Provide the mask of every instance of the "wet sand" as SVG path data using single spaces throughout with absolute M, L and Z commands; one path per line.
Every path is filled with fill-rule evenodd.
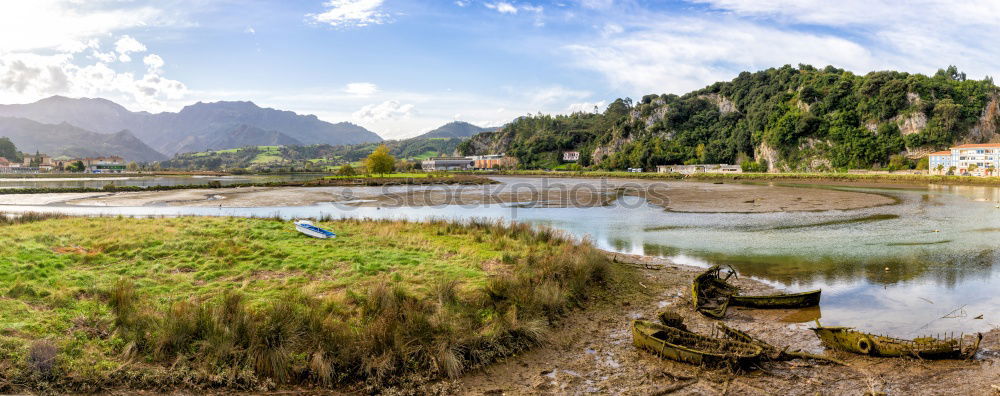
M 430 384 L 426 388 L 454 394 L 526 395 L 533 394 L 647 394 L 816 395 L 861 395 L 867 392 L 885 392 L 890 395 L 964 394 L 973 395 L 995 394 L 992 385 L 1000 385 L 1000 330 L 985 334 L 977 361 L 950 360 L 930 361 L 911 359 L 875 358 L 834 351 L 825 351 L 809 327 L 820 312 L 815 308 L 800 310 L 768 310 L 730 309 L 723 322 L 777 345 L 828 355 L 846 362 L 848 367 L 812 360 L 763 363 L 760 370 L 734 374 L 727 369 L 708 369 L 657 358 L 632 346 L 628 325 L 631 319 L 642 318 L 653 320 L 659 311 L 672 310 L 680 314 L 689 328 L 703 334 L 711 334 L 715 322 L 695 312 L 690 303 L 689 282 L 701 269 L 672 264 L 662 259 L 617 254 L 620 261 L 649 263 L 660 270 L 638 269 L 638 284 L 604 301 L 564 318 L 546 344 L 532 351 L 470 373 L 460 379 Z M 734 282 L 747 291 L 763 291 L 771 289 L 762 283 L 742 278 Z
M 449 185 L 441 186 L 343 187 L 263 187 L 223 189 L 200 189 L 148 192 L 128 192 L 108 194 L 68 194 L 0 195 L 0 204 L 17 204 L 24 205 L 62 203 L 87 206 L 206 206 L 239 207 L 307 206 L 323 203 L 338 203 L 347 205 L 389 207 L 493 204 L 529 207 L 587 207 L 611 205 L 623 196 L 642 196 L 650 203 L 671 211 L 686 212 L 704 212 L 759 213 L 858 209 L 892 204 L 896 202 L 893 198 L 882 195 L 829 189 L 748 184 L 716 184 L 704 182 L 654 181 L 619 179 L 551 179 L 503 177 L 501 184 L 474 186 Z

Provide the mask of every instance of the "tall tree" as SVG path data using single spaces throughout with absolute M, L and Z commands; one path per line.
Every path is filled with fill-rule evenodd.
M 388 148 L 384 143 L 375 149 L 373 153 L 366 158 L 365 163 L 366 168 L 372 173 L 376 173 L 382 175 L 394 171 L 396 159 L 390 153 Z
M 0 137 L 0 157 L 6 158 L 8 160 L 14 162 L 19 162 L 21 159 L 17 148 L 11 140 L 7 137 Z

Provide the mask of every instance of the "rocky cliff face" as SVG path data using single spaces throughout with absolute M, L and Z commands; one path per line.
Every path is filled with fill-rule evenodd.
M 922 112 L 915 112 L 905 116 L 899 115 L 892 120 L 896 122 L 899 127 L 901 134 L 905 136 L 907 135 L 916 134 L 922 131 L 927 125 L 927 116 Z
M 978 122 L 970 131 L 968 137 L 969 142 L 980 143 L 993 143 L 1000 142 L 1000 134 L 997 128 L 1000 126 L 1000 96 L 994 95 L 983 110 Z
M 723 96 L 718 94 L 712 93 L 712 94 L 699 95 L 700 98 L 705 99 L 711 102 L 717 106 L 720 113 L 725 114 L 729 113 L 738 112 L 735 104 L 729 99 Z
M 763 142 L 755 148 L 754 157 L 757 161 L 766 160 L 768 167 L 768 172 L 776 172 L 782 170 L 778 167 L 778 163 L 780 160 L 780 156 L 777 150 L 770 147 L 766 142 Z

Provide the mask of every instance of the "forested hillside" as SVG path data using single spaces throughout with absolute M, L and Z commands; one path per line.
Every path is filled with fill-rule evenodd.
M 547 168 L 558 166 L 562 150 L 580 150 L 580 165 L 608 169 L 636 167 L 651 169 L 660 164 L 701 163 L 737 163 L 783 171 L 884 167 L 907 167 L 931 151 L 961 142 L 1000 141 L 997 87 L 990 78 L 981 81 L 969 80 L 954 67 L 940 70 L 932 76 L 891 71 L 874 72 L 861 76 L 830 66 L 820 69 L 805 65 L 787 66 L 751 73 L 746 71 L 730 82 L 720 82 L 686 95 L 645 95 L 639 102 L 619 98 L 600 114 L 542 115 L 522 117 L 494 132 L 480 134 L 458 147 L 463 154 L 507 153 L 516 156 L 524 167 Z
M 325 171 L 331 167 L 360 161 L 373 152 L 380 143 L 363 144 L 339 146 L 325 145 L 252 146 L 236 149 L 179 154 L 170 160 L 160 164 L 163 168 L 183 170 L 235 170 L 240 169 L 269 170 L 304 170 Z M 416 138 L 404 140 L 384 142 L 389 148 L 392 155 L 400 159 L 414 161 L 437 155 L 451 155 L 462 140 L 458 138 L 445 138 L 423 139 Z

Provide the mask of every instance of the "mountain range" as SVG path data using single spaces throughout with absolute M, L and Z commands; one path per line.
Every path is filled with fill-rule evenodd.
M 144 143 L 127 130 L 104 134 L 92 132 L 67 123 L 45 124 L 24 118 L 0 117 L 0 137 L 7 137 L 22 151 L 30 153 L 41 152 L 54 156 L 91 157 L 110 155 L 117 155 L 129 160 L 150 161 L 163 160 L 167 158 Z
M 330 123 L 319 119 L 313 115 L 300 115 L 293 112 L 260 107 L 251 102 L 239 101 L 204 103 L 200 102 L 185 107 L 178 112 L 151 113 L 130 111 L 122 106 L 109 100 L 97 98 L 72 98 L 53 96 L 33 103 L 25 104 L 0 105 L 0 117 L 9 118 L 0 122 L 6 125 L 5 129 L 15 144 L 25 150 L 37 149 L 51 152 L 78 151 L 86 145 L 61 147 L 58 142 L 40 132 L 50 129 L 74 142 L 82 142 L 95 137 L 104 145 L 102 150 L 117 150 L 98 153 L 103 155 L 117 154 L 132 160 L 153 161 L 182 152 L 189 152 L 257 145 L 288 144 L 324 144 L 337 145 L 382 142 L 382 137 L 360 126 L 346 122 Z M 34 121 L 30 129 L 39 133 L 27 133 L 14 130 L 18 125 L 29 125 L 11 118 L 18 118 Z

